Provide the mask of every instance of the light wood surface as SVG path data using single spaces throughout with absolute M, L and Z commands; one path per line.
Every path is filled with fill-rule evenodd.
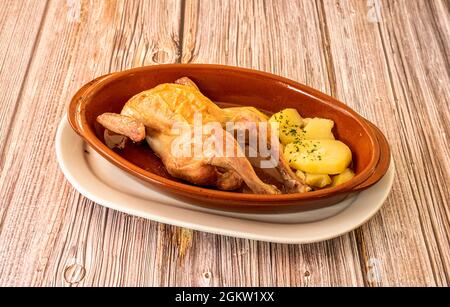
M 225 1 L 208 0 L 152 1 L 6 0 L 0 2 L 0 238 L 0 285 L 117 286 L 163 286 L 167 285 L 190 286 L 372 286 L 405 285 L 448 286 L 450 282 L 450 164 L 449 160 L 450 102 L 450 0 L 384 0 Z M 203 233 L 157 223 L 103 208 L 82 196 L 68 184 L 57 165 L 54 149 L 56 128 L 72 95 L 81 85 L 99 75 L 138 66 L 175 62 L 190 63 L 218 63 L 259 69 L 288 77 L 335 96 L 378 125 L 388 137 L 397 169 L 393 190 L 381 211 L 367 223 L 353 232 L 330 241 L 305 245 L 272 244 Z

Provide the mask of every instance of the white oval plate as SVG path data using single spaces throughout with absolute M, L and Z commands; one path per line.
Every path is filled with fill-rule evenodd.
M 318 221 L 304 223 L 286 224 L 256 220 L 261 219 L 261 215 L 229 216 L 224 216 L 225 213 L 210 210 L 198 211 L 199 209 L 188 204 L 184 204 L 165 195 L 152 190 L 148 186 L 114 166 L 97 154 L 94 150 L 90 149 L 86 153 L 86 146 L 82 139 L 73 131 L 64 116 L 59 126 L 56 137 L 56 151 L 59 164 L 67 180 L 82 194 L 93 201 L 103 206 L 129 214 L 168 224 L 216 234 L 271 242 L 297 244 L 317 242 L 337 237 L 357 228 L 368 220 L 381 208 L 391 189 L 394 177 L 394 164 L 392 159 L 390 167 L 386 174 L 376 185 L 337 205 L 346 208 L 332 217 Z M 282 218 L 289 220 L 289 215 L 285 214 Z

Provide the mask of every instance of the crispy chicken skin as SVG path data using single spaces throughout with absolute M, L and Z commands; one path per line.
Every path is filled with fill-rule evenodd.
M 223 124 L 228 121 L 238 121 L 243 123 L 267 121 L 267 117 L 254 108 L 234 108 L 222 109 L 202 94 L 194 82 L 184 76 L 173 83 L 161 84 L 152 89 L 140 93 L 131 98 L 125 105 L 120 114 L 105 113 L 97 117 L 97 121 L 109 131 L 126 136 L 136 143 L 145 139 L 154 152 L 159 156 L 169 173 L 173 176 L 190 182 L 197 185 L 214 186 L 222 190 L 234 190 L 239 188 L 243 182 L 256 194 L 279 194 L 280 192 L 276 187 L 262 182 L 255 172 L 249 160 L 245 157 L 245 153 L 231 134 L 223 130 L 223 141 L 232 144 L 233 150 L 238 154 L 232 157 L 226 157 L 219 148 L 212 147 L 205 153 L 201 155 L 185 156 L 174 153 L 171 149 L 175 139 L 184 136 L 172 131 L 173 125 L 193 125 L 195 114 L 201 113 L 203 123 L 219 123 Z M 289 192 L 303 192 L 309 189 L 292 171 L 282 157 L 282 149 L 280 144 L 280 162 L 277 167 L 281 179 Z M 203 133 L 202 142 L 216 135 Z M 182 130 L 180 134 L 193 132 Z

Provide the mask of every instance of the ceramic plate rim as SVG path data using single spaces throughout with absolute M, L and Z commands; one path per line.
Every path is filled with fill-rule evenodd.
M 393 158 L 391 164 L 390 168 L 384 177 L 375 185 L 367 190 L 361 192 L 356 196 L 356 200 L 346 209 L 334 216 L 323 220 L 314 222 L 297 224 L 281 224 L 266 222 L 245 220 L 233 217 L 220 216 L 212 213 L 200 212 L 189 209 L 171 207 L 172 210 L 182 211 L 191 215 L 188 219 L 183 219 L 151 213 L 151 208 L 147 211 L 143 211 L 129 206 L 114 202 L 97 195 L 92 191 L 92 187 L 87 186 L 78 180 L 71 169 L 67 165 L 63 152 L 63 134 L 69 130 L 78 138 L 80 143 L 86 143 L 71 128 L 65 115 L 58 125 L 55 142 L 57 161 L 64 175 L 71 185 L 80 193 L 89 199 L 100 205 L 128 214 L 137 216 L 163 223 L 221 235 L 256 240 L 270 242 L 292 244 L 304 244 L 323 241 L 338 237 L 357 228 L 366 222 L 379 211 L 389 194 L 393 184 L 395 169 Z M 260 233 L 233 229 L 210 225 L 200 224 L 194 221 L 196 217 L 207 217 L 221 220 L 225 222 L 239 226 L 240 223 L 244 222 L 248 224 L 270 226 L 268 229 L 294 227 L 302 228 L 310 226 L 331 223 L 333 219 L 342 215 L 356 205 L 362 194 L 367 194 L 385 180 L 387 180 L 387 187 L 377 202 L 369 208 L 366 206 L 366 212 L 353 223 L 348 223 L 336 232 L 324 234 L 304 236 L 288 237 L 272 235 L 269 229 L 266 234 Z M 130 199 L 145 201 L 135 196 L 114 190 L 118 194 Z M 106 187 L 112 190 L 113 189 L 94 176 L 96 179 L 97 183 Z M 171 206 L 166 204 L 159 204 L 163 206 Z

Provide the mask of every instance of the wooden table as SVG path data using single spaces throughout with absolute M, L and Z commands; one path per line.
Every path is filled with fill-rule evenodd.
M 272 286 L 372 286 L 407 285 L 448 286 L 450 282 L 449 170 L 450 92 L 450 0 L 394 1 L 363 0 L 271 1 L 193 1 L 189 0 L 151 1 L 1 0 L 0 6 L 0 285 L 87 285 Z M 380 127 L 389 139 L 397 169 L 393 190 L 381 211 L 365 225 L 350 233 L 333 240 L 309 245 L 291 245 L 273 244 L 190 231 L 123 214 L 97 205 L 76 192 L 65 179 L 57 165 L 54 142 L 57 125 L 64 114 L 70 98 L 81 85 L 99 75 L 133 67 L 160 63 L 218 63 L 259 69 L 288 77 L 330 94 L 345 102 Z

